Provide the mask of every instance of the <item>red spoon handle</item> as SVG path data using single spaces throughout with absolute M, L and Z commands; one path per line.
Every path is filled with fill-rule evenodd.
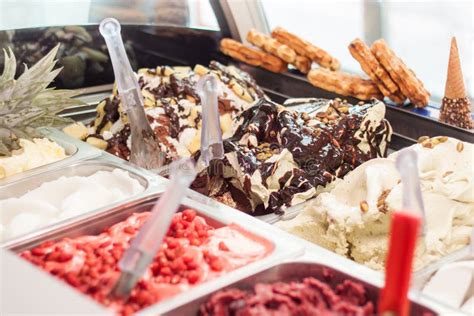
M 420 217 L 410 213 L 402 211 L 403 212 L 394 212 L 392 216 L 388 256 L 386 264 L 385 285 L 381 293 L 379 304 L 379 313 L 392 312 L 399 316 L 404 316 L 408 315 L 409 309 L 409 302 L 407 295 L 409 289 L 412 270 L 412 263 L 420 225 L 421 221 Z

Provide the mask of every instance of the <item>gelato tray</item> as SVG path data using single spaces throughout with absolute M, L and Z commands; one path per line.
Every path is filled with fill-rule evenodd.
M 30 141 L 24 140 L 22 152 L 23 153 L 0 159 L 0 184 L 10 183 L 45 171 L 52 168 L 56 168 L 74 163 L 75 162 L 99 156 L 102 152 L 94 147 L 77 140 L 54 128 L 42 128 L 41 132 L 45 137 Z
M 6 246 L 12 242 L 20 240 L 33 240 L 39 235 L 56 227 L 66 225 L 93 212 L 142 197 L 161 190 L 159 178 L 146 171 L 121 162 L 114 162 L 115 158 L 104 154 L 99 159 L 85 161 L 78 161 L 68 166 L 54 169 L 30 176 L 5 185 L 0 188 L 0 209 L 2 213 L 0 225 L 0 246 Z
M 422 273 L 418 273 L 415 285 L 420 292 L 434 299 L 470 315 L 474 309 L 474 280 L 472 276 L 474 275 L 474 257 L 471 249 L 466 248 L 447 256 L 435 264 L 427 267 Z
M 9 249 L 18 253 L 27 260 L 58 277 L 102 304 L 122 314 L 128 314 L 153 305 L 153 310 L 159 313 L 180 305 L 204 293 L 209 293 L 238 280 L 263 270 L 286 259 L 294 257 L 302 253 L 303 249 L 293 238 L 257 220 L 221 205 L 215 207 L 185 199 L 179 212 L 175 216 L 164 243 L 144 277 L 134 289 L 128 302 L 109 300 L 107 294 L 118 275 L 116 264 L 125 248 L 149 213 L 159 194 L 142 198 L 75 221 L 39 234 L 33 239 L 18 241 L 8 245 Z
M 297 215 L 292 219 L 289 213 L 287 219 L 277 222 L 275 225 L 291 233 L 380 272 L 384 270 L 390 219 L 393 212 L 402 208 L 402 199 L 400 177 L 395 167 L 395 160 L 399 152 L 395 152 L 387 158 L 374 159 L 361 165 L 343 179 L 336 183 L 332 190 L 321 194 L 300 211 L 294 210 Z M 419 175 L 426 220 L 426 237 L 419 240 L 414 258 L 413 270 L 422 274 L 423 269 L 468 245 L 472 229 L 472 218 L 474 210 L 474 202 L 472 194 L 472 144 L 452 138 L 440 136 L 423 140 L 410 148 L 418 154 Z
M 239 313 L 258 313 L 259 315 L 276 314 L 280 311 L 284 311 L 288 314 L 309 315 L 315 315 L 322 312 L 333 312 L 341 314 L 352 312 L 358 315 L 374 315 L 377 310 L 377 301 L 379 296 L 380 288 L 369 281 L 360 279 L 327 266 L 309 262 L 291 262 L 278 265 L 229 285 L 218 292 L 205 295 L 193 300 L 182 306 L 163 315 L 216 315 L 215 310 Z M 433 315 L 449 311 L 425 298 L 412 298 L 410 315 Z M 314 299 L 318 296 L 321 300 Z M 314 295 L 313 299 L 309 297 Z

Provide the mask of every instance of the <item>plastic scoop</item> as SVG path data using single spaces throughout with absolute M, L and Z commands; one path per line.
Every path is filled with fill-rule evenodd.
M 419 227 L 421 221 L 420 217 L 408 212 L 402 211 L 393 213 L 391 223 L 390 239 L 385 270 L 385 284 L 380 296 L 379 303 L 379 314 L 392 313 L 399 316 L 404 316 L 409 315 L 409 307 L 408 292 L 410 284 L 412 272 L 412 265 Z
M 469 253 L 470 257 L 474 258 L 474 226 L 471 231 L 470 245 L 469 249 Z
M 424 208 L 421 199 L 421 190 L 419 186 L 417 162 L 417 157 L 415 152 L 411 150 L 404 150 L 398 155 L 396 163 L 398 169 L 402 177 L 403 193 L 403 209 L 393 213 L 391 223 L 390 238 L 385 270 L 385 285 L 381 292 L 378 309 L 380 314 L 394 314 L 400 316 L 404 316 L 409 314 L 409 301 L 407 295 L 409 290 L 412 272 L 412 263 Z
M 211 75 L 206 75 L 201 77 L 197 84 L 197 90 L 201 99 L 202 111 L 201 147 L 201 154 L 200 158 L 205 167 L 209 166 L 210 161 L 216 159 L 224 159 L 224 152 L 222 138 L 222 132 L 220 126 L 220 119 L 218 107 L 218 82 L 215 76 Z
M 122 105 L 127 114 L 130 123 L 131 131 L 131 152 L 130 161 L 139 166 L 148 169 L 154 169 L 159 168 L 163 165 L 164 159 L 164 154 L 160 152 L 154 133 L 150 126 L 145 113 L 143 103 L 143 97 L 136 77 L 132 69 L 125 50 L 120 32 L 121 30 L 120 24 L 115 18 L 106 18 L 100 24 L 99 30 L 107 45 L 113 68 L 116 82 Z
M 115 297 L 127 297 L 135 286 L 136 282 L 140 279 L 158 251 L 171 223 L 174 214 L 178 209 L 182 200 L 186 193 L 187 189 L 196 176 L 196 171 L 193 160 L 189 159 L 181 159 L 172 163 L 170 167 L 170 182 L 165 192 L 152 209 L 150 217 L 141 228 L 122 257 L 118 264 L 121 271 L 120 277 L 112 290 L 111 295 Z
M 424 237 L 425 233 L 425 213 L 420 184 L 418 168 L 418 157 L 416 152 L 413 149 L 409 148 L 400 151 L 396 159 L 396 167 L 400 174 L 401 178 L 403 193 L 402 201 L 403 209 L 412 211 L 422 219 L 422 226 L 420 232 Z

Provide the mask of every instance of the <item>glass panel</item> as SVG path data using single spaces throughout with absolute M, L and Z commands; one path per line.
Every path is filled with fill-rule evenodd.
M 115 17 L 123 23 L 144 24 L 175 25 L 218 30 L 218 24 L 210 3 L 206 0 L 40 0 L 2 0 L 0 4 L 0 30 L 61 25 L 81 25 L 100 22 L 104 17 Z
M 471 97 L 474 96 L 473 85 L 473 43 L 474 38 L 473 17 L 473 3 L 469 1 L 430 1 L 405 3 L 392 1 L 387 1 L 383 7 L 386 25 L 384 36 L 390 45 L 416 73 L 424 83 L 427 88 L 432 94 L 432 99 L 439 99 L 444 95 L 444 91 L 449 54 L 451 37 L 456 35 L 466 87 Z
M 351 71 L 360 71 L 359 65 L 351 56 L 347 47 L 350 41 L 357 37 L 363 38 L 364 34 L 363 23 L 363 1 L 359 0 L 342 2 L 340 1 L 323 1 L 301 0 L 288 1 L 278 0 L 262 0 L 263 7 L 265 11 L 268 22 L 271 29 L 280 26 L 298 35 L 330 53 L 340 61 L 343 69 Z
M 23 63 L 30 67 L 38 61 L 58 43 L 62 44 L 57 55 L 58 63 L 63 69 L 54 84 L 60 88 L 77 88 L 112 83 L 114 78 L 105 43 L 99 33 L 97 25 L 104 17 L 116 17 L 122 24 L 122 33 L 129 58 L 134 69 L 145 66 L 152 67 L 157 65 L 149 62 L 144 54 L 137 52 L 138 46 L 148 46 L 151 36 L 165 51 L 169 46 L 169 42 L 178 47 L 180 38 L 185 43 L 187 38 L 182 28 L 174 32 L 168 25 L 207 29 L 202 32 L 217 33 L 218 23 L 208 0 L 20 0 L 0 0 L 0 75 L 3 69 L 3 48 L 11 47 L 17 59 L 17 76 L 23 72 Z M 157 25 L 156 29 L 148 25 Z M 178 39 L 173 42 L 173 35 Z
M 346 46 L 357 36 L 367 41 L 378 35 L 386 39 L 392 48 L 420 78 L 432 95 L 432 99 L 440 101 L 444 91 L 451 36 L 456 35 L 465 77 L 466 87 L 470 96 L 474 96 L 473 57 L 474 30 L 473 25 L 473 1 L 393 1 L 355 0 L 349 1 L 303 0 L 288 1 L 280 0 L 262 0 L 263 5 L 270 29 L 280 25 L 326 50 L 341 61 L 342 69 L 362 74 L 359 64 L 350 55 Z M 379 14 L 371 14 L 375 10 L 379 4 Z

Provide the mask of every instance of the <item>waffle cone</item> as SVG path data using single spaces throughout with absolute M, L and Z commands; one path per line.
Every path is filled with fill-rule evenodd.
M 445 97 L 451 99 L 457 99 L 466 97 L 466 93 L 464 83 L 460 60 L 458 50 L 456 39 L 457 38 L 453 37 L 451 43 L 450 54 L 448 66 L 447 77 L 445 89 Z

